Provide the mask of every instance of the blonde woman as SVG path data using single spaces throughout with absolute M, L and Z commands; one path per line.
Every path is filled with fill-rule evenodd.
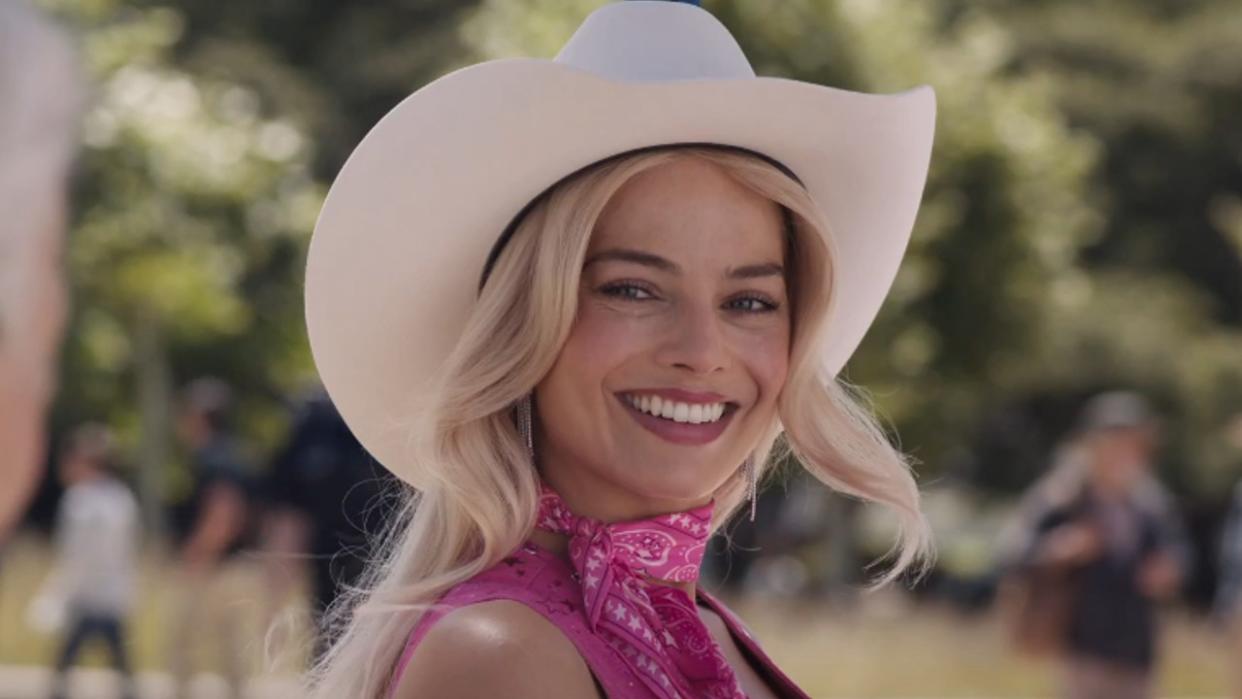
M 311 344 L 323 381 L 349 425 L 372 454 L 410 486 L 410 502 L 388 533 L 387 554 L 352 601 L 336 611 L 335 642 L 309 675 L 313 697 L 805 697 L 768 657 L 727 608 L 695 584 L 707 538 L 753 497 L 763 472 L 787 449 L 816 477 L 843 492 L 890 506 L 903 526 L 885 582 L 926 558 L 929 537 L 907 462 L 836 378 L 886 296 L 908 239 L 927 174 L 934 118 L 934 95 L 926 86 L 895 95 L 870 95 L 755 75 L 732 36 L 712 15 L 690 3 L 632 0 L 607 5 L 592 13 L 554 60 L 510 59 L 470 66 L 425 86 L 384 117 L 354 152 L 331 189 L 311 243 L 306 294 Z

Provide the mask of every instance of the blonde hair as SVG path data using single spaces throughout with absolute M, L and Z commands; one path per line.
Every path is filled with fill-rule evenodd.
M 831 313 L 833 244 L 828 224 L 802 186 L 760 158 L 715 148 L 685 147 L 644 152 L 610 160 L 561 182 L 529 210 L 500 254 L 453 353 L 444 364 L 427 419 L 413 441 L 423 449 L 409 499 L 389 527 L 384 554 L 360 586 L 331 610 L 328 624 L 337 638 L 308 674 L 308 692 L 318 698 L 355 697 L 377 699 L 387 691 L 391 673 L 414 622 L 443 592 L 488 568 L 520 546 L 531 533 L 537 512 L 538 474 L 514 423 L 512 408 L 550 371 L 573 326 L 581 270 L 594 224 L 611 197 L 635 175 L 676 158 L 697 157 L 715 164 L 742 184 L 787 209 L 792 262 L 790 276 L 793 323 L 789 376 L 778 402 L 778 416 L 752 452 L 760 474 L 790 452 L 818 479 L 843 493 L 888 505 L 901 523 L 894 564 L 877 584 L 888 582 L 930 552 L 930 538 L 908 462 L 888 441 L 869 411 L 857 405 L 849 389 L 820 369 L 819 339 Z M 716 494 L 716 528 L 744 502 L 746 485 L 740 469 Z

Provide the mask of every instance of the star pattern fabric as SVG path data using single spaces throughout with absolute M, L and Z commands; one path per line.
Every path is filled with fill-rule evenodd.
M 696 582 L 709 535 L 713 503 L 682 513 L 667 514 L 642 520 L 608 524 L 574 514 L 555 491 L 543 483 L 537 528 L 568 536 L 571 562 L 580 579 L 589 627 L 603 637 L 658 699 L 746 699 L 736 676 L 698 614 L 695 603 L 683 589 L 652 581 Z

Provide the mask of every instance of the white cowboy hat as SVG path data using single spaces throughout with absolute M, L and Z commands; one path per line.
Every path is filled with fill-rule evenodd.
M 453 348 L 476 299 L 482 269 L 499 236 L 532 199 L 570 173 L 617 154 L 666 144 L 709 143 L 749 149 L 783 164 L 797 176 L 827 216 L 838 250 L 837 306 L 821 361 L 834 376 L 857 347 L 891 286 L 909 238 L 926 180 L 934 132 L 935 98 L 930 85 L 888 95 L 861 93 L 781 78 L 757 77 L 733 36 L 713 15 L 695 5 L 661 0 L 628 0 L 603 6 L 588 17 L 554 59 L 518 58 L 488 61 L 454 71 L 417 90 L 386 115 L 351 154 L 328 193 L 309 248 L 305 298 L 310 345 L 324 385 L 351 429 L 374 457 L 399 476 L 408 471 L 407 429 L 412 404 Z

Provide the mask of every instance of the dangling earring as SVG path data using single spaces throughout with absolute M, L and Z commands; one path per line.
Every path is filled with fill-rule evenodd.
M 757 494 L 757 471 L 752 457 L 748 456 L 743 465 L 744 476 L 747 481 L 747 497 L 750 503 L 750 522 L 755 521 Z
M 532 401 L 532 394 L 528 393 L 519 400 L 517 404 L 517 428 L 527 448 L 528 453 L 533 463 L 534 459 L 532 417 L 533 410 Z

